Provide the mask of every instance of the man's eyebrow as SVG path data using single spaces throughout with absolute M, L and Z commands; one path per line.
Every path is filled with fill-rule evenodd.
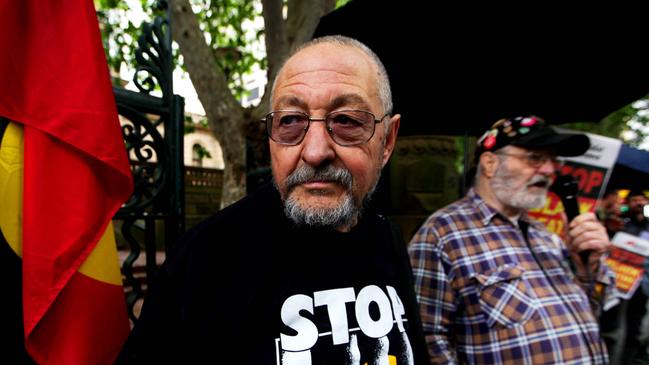
M 338 96 L 332 101 L 331 106 L 331 110 L 337 109 L 341 107 L 348 106 L 352 105 L 355 108 L 360 108 L 369 110 L 369 105 L 365 99 L 359 95 L 354 93 L 349 93 L 347 94 L 343 94 Z
M 280 97 L 276 102 L 276 106 L 277 104 L 280 108 L 291 107 L 296 107 L 303 110 L 307 110 L 308 106 L 306 102 L 295 96 L 289 95 L 288 95 Z

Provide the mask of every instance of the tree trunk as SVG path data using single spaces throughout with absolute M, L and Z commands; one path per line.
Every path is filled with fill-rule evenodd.
M 212 52 L 199 26 L 197 18 L 193 12 L 188 0 L 173 0 L 171 4 L 172 14 L 172 31 L 173 37 L 179 45 L 184 60 L 184 64 L 189 74 L 198 96 L 206 112 L 210 127 L 222 148 L 225 167 L 223 178 L 223 189 L 221 207 L 227 206 L 246 195 L 246 157 L 244 119 L 244 109 L 233 96 L 227 84 L 225 76 L 215 60 Z

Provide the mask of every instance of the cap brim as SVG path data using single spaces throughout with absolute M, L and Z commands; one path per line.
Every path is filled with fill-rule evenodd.
M 570 157 L 583 155 L 590 148 L 590 141 L 587 135 L 583 134 L 571 134 L 557 133 L 556 131 L 548 129 L 548 132 L 531 134 L 528 136 L 522 137 L 511 143 L 512 145 L 522 147 L 529 149 L 545 149 L 552 150 L 558 156 Z

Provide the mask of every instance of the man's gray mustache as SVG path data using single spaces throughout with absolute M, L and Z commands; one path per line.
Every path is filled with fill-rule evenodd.
M 550 187 L 552 183 L 551 179 L 545 178 L 546 177 L 542 177 L 538 176 L 540 177 L 533 177 L 532 180 L 526 185 L 529 187 L 539 183 L 543 183 L 545 186 L 545 188 L 549 188 Z
M 341 167 L 336 167 L 332 165 L 328 165 L 324 167 L 317 168 L 307 165 L 303 165 L 299 167 L 288 176 L 285 182 L 287 192 L 293 189 L 295 186 L 313 181 L 327 181 L 336 182 L 351 191 L 352 186 L 352 176 L 348 169 Z

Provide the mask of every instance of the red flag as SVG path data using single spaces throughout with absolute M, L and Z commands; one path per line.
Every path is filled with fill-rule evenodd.
M 112 217 L 132 191 L 132 180 L 121 133 L 94 7 L 92 0 L 32 0 L 0 1 L 0 85 L 4 86 L 0 99 L 0 114 L 24 126 L 24 164 L 22 250 L 23 302 L 25 342 L 29 354 L 40 364 L 111 364 L 129 330 L 123 291 L 113 268 L 110 275 L 102 267 L 115 267 L 114 243 L 111 249 L 98 243 L 104 234 Z

